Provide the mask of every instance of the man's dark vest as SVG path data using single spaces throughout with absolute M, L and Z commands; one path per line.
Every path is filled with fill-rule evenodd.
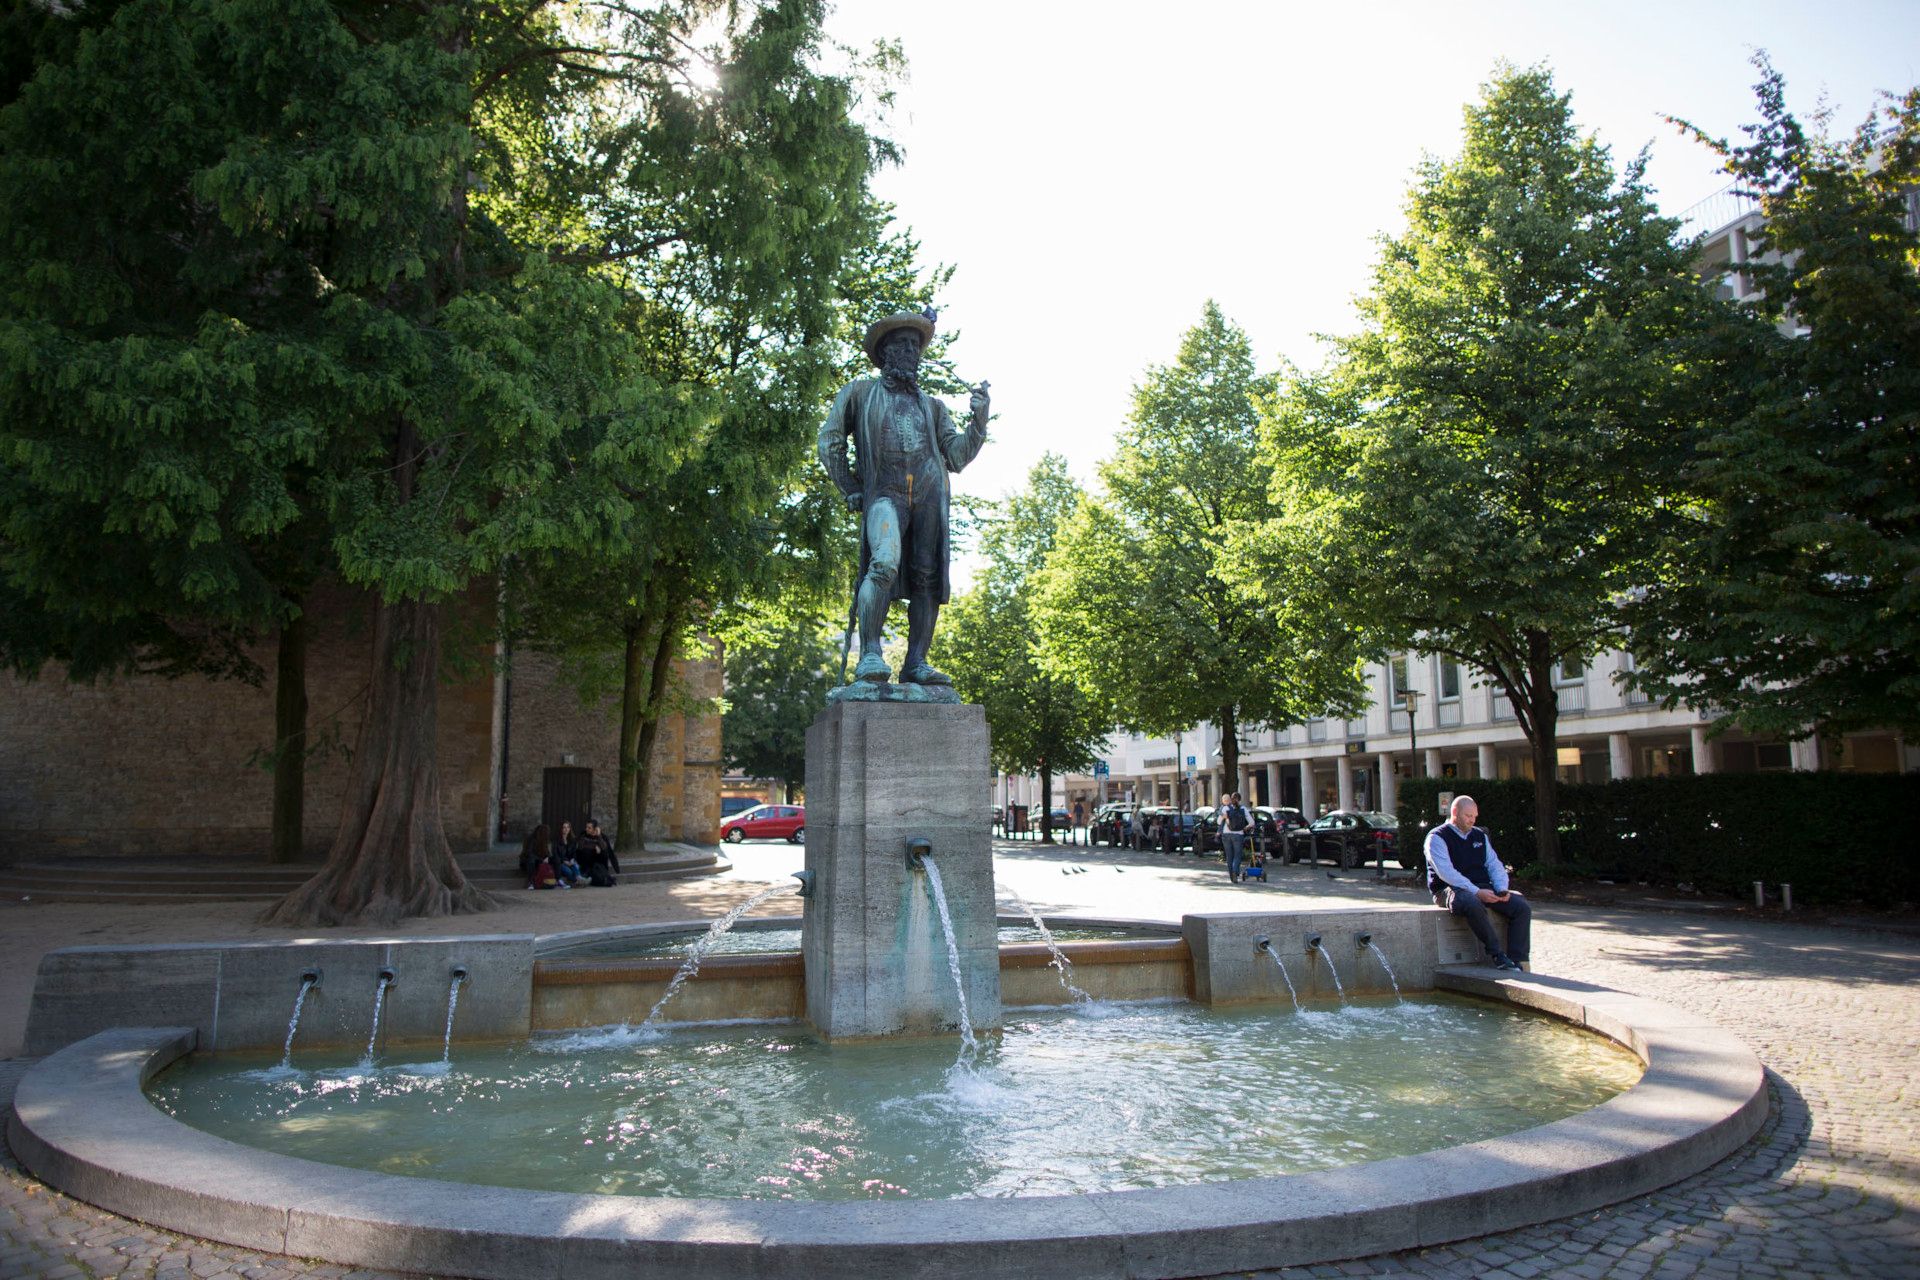
M 1442 823 L 1437 830 L 1446 847 L 1454 868 L 1478 887 L 1492 889 L 1492 882 L 1488 869 L 1487 840 L 1485 832 L 1477 827 L 1463 837 L 1451 823 Z M 1428 887 L 1436 892 L 1448 886 L 1438 876 L 1430 874 Z

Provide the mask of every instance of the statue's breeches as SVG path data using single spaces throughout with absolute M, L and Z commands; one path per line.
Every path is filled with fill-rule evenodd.
M 878 587 L 882 611 L 904 566 L 907 576 L 907 595 L 922 599 L 936 590 L 939 573 L 939 556 L 943 542 L 945 511 L 939 492 L 924 492 L 933 486 L 924 486 L 910 501 L 903 495 L 881 497 L 867 506 L 865 533 L 869 554 L 867 581 Z

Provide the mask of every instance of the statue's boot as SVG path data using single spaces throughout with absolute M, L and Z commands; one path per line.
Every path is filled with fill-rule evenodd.
M 863 652 L 854 674 L 855 680 L 885 684 L 891 679 L 891 670 L 883 656 L 878 652 Z
M 899 679 L 903 683 L 940 686 L 952 686 L 950 678 L 932 667 L 926 660 L 937 619 L 938 607 L 929 597 L 931 588 L 925 587 L 908 600 L 909 625 L 908 648 Z

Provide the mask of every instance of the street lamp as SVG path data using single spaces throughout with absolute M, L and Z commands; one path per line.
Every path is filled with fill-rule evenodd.
M 1416 690 L 1410 688 L 1402 691 L 1402 698 L 1405 703 L 1409 721 L 1410 749 L 1413 759 L 1410 769 L 1410 776 L 1419 776 L 1413 771 L 1418 767 L 1419 761 L 1417 741 L 1417 729 L 1416 718 L 1418 701 L 1421 694 Z

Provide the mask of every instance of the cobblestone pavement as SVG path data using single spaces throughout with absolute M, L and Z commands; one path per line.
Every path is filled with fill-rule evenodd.
M 1260 1273 L 1261 1279 L 1390 1275 L 1515 1279 L 1546 1276 L 1631 1280 L 1695 1277 L 1920 1277 L 1920 1116 L 1912 1060 L 1920 1035 L 1920 939 L 1888 933 L 1754 920 L 1570 907 L 1546 911 L 1536 925 L 1536 968 L 1644 994 L 1708 1015 L 1752 1044 L 1768 1067 L 1773 1111 L 1760 1135 L 1721 1165 L 1666 1189 L 1596 1213 L 1459 1244 L 1327 1265 Z M 368 1277 L 385 1274 L 231 1248 L 158 1231 L 84 1205 L 36 1183 L 6 1152 L 0 1162 L 0 1277 L 140 1276 L 164 1280 L 221 1277 Z M 0 1110 L 5 1110 L 25 1062 L 0 1062 Z M 1202 890 L 1219 893 L 1217 870 Z M 1193 909 L 1161 900 L 1159 911 Z

